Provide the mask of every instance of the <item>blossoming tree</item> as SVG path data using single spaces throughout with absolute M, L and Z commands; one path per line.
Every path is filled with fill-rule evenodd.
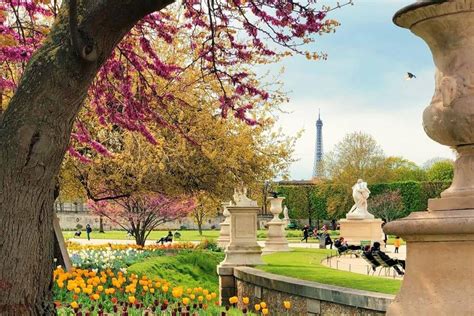
M 192 212 L 195 207 L 195 201 L 191 198 L 172 198 L 161 194 L 151 193 L 143 194 L 133 194 L 129 196 L 109 201 L 102 201 L 98 202 L 90 201 L 88 204 L 95 214 L 106 217 L 132 234 L 136 241 L 137 245 L 144 246 L 146 240 L 151 232 L 160 225 L 170 221 L 186 217 Z
M 107 155 L 107 149 L 98 141 L 89 137 L 76 118 L 87 97 L 89 114 L 95 117 L 105 126 L 109 124 L 134 131 L 155 142 L 147 127 L 150 122 L 157 123 L 185 136 L 187 132 L 170 117 L 165 116 L 168 103 L 181 102 L 166 90 L 166 83 L 179 79 L 181 71 L 190 65 L 198 64 L 202 71 L 201 82 L 211 77 L 216 78 L 222 90 L 215 98 L 219 99 L 221 116 L 226 117 L 231 114 L 251 125 L 259 123 L 245 114 L 260 101 L 270 97 L 268 92 L 255 87 L 249 73 L 231 68 L 236 62 L 249 60 L 253 56 L 258 56 L 262 61 L 288 54 L 305 54 L 309 58 L 319 59 L 322 55 L 302 50 L 302 45 L 311 42 L 314 35 L 332 31 L 337 23 L 326 18 L 329 8 L 319 7 L 315 1 L 277 0 L 185 0 L 176 4 L 170 0 L 9 0 L 0 2 L 0 60 L 2 68 L 0 87 L 2 107 L 0 122 L 0 235 L 2 239 L 0 245 L 0 313 L 7 315 L 46 315 L 54 313 L 51 300 L 51 279 L 53 248 L 53 233 L 52 226 L 55 180 L 66 152 L 80 159 L 84 156 L 69 145 L 74 124 L 77 132 L 73 136 L 77 141 L 89 144 L 92 149 Z M 174 39 L 180 36 L 188 38 L 190 55 L 179 64 L 168 64 L 163 62 L 149 42 L 159 42 L 172 48 Z M 145 72 L 150 72 L 163 79 L 158 82 L 150 82 L 139 75 Z M 136 73 L 139 80 L 132 80 Z

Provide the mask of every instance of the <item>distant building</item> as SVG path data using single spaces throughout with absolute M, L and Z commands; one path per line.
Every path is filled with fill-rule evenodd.
M 323 157 L 323 142 L 322 133 L 323 123 L 320 117 L 320 112 L 318 115 L 318 119 L 316 122 L 316 138 L 315 151 L 313 167 L 313 172 L 312 177 L 314 178 L 318 178 L 322 176 L 321 172 L 322 170 L 321 165 Z

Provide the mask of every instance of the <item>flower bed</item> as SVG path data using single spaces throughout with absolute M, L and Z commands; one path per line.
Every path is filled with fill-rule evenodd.
M 114 272 L 110 269 L 100 271 L 73 268 L 71 272 L 66 272 L 60 267 L 53 272 L 54 287 L 53 288 L 55 304 L 59 315 L 79 315 L 83 316 L 102 315 L 120 315 L 124 316 L 143 315 L 191 315 L 195 316 L 202 315 L 269 315 L 270 313 L 264 301 L 252 307 L 248 306 L 250 300 L 245 296 L 241 301 L 236 297 L 232 297 L 226 307 L 218 306 L 217 293 L 209 291 L 200 287 L 196 288 L 187 288 L 180 286 L 173 286 L 165 280 L 157 278 L 151 279 L 144 275 L 129 274 L 125 271 Z M 290 302 L 286 301 L 284 305 L 287 311 L 290 307 Z

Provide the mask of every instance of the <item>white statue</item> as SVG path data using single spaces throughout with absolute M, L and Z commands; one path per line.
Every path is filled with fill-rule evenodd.
M 347 219 L 374 219 L 374 216 L 368 212 L 367 208 L 368 204 L 367 205 L 367 200 L 370 194 L 370 192 L 367 186 L 367 183 L 362 180 L 363 179 L 358 179 L 357 183 L 352 187 L 353 192 L 353 196 L 355 204 L 353 206 L 346 216 Z
M 285 205 L 283 210 L 284 218 L 284 222 L 285 220 L 288 224 L 290 220 L 288 213 L 288 209 L 286 205 Z
M 255 207 L 257 206 L 257 202 L 252 200 L 251 199 L 247 197 L 247 189 L 245 186 L 241 186 L 234 189 L 233 199 L 235 204 L 235 206 L 250 206 Z

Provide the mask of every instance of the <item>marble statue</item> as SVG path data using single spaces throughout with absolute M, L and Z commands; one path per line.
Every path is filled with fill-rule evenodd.
M 367 200 L 370 194 L 370 192 L 367 186 L 367 183 L 362 180 L 363 179 L 358 179 L 357 183 L 352 187 L 353 192 L 353 196 L 355 204 L 353 206 L 346 216 L 347 219 L 374 219 L 374 216 L 368 212 L 367 208 L 368 204 L 367 205 Z
M 283 209 L 284 219 L 285 222 L 288 223 L 289 223 L 290 219 L 288 213 L 288 209 L 286 205 L 285 205 Z
M 233 199 L 235 204 L 235 206 L 250 206 L 255 207 L 257 206 L 257 202 L 247 197 L 247 189 L 245 186 L 241 186 L 234 189 Z

